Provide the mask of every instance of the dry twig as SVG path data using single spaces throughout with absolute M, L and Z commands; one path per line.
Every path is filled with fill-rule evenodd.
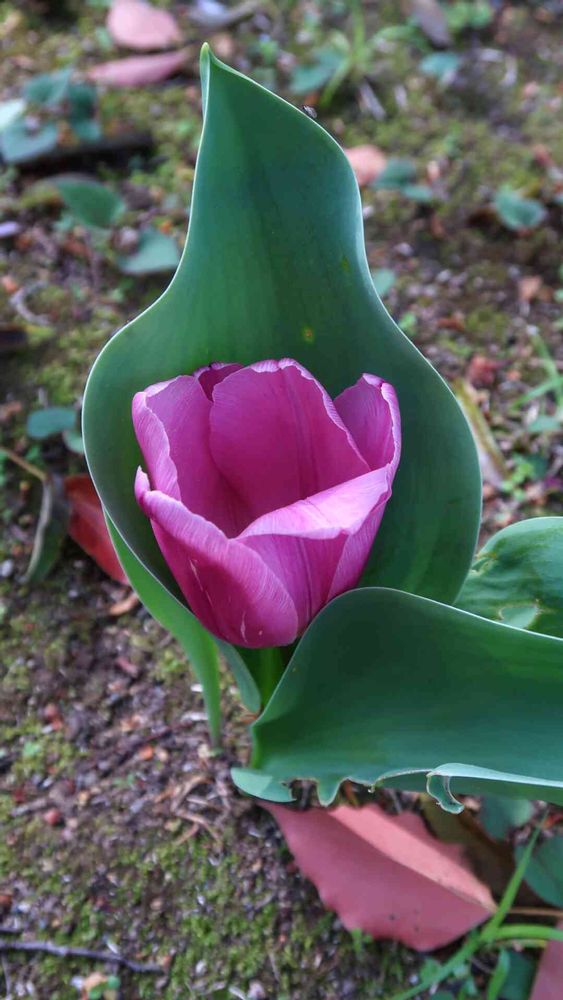
M 72 957 L 84 958 L 125 967 L 133 972 L 142 973 L 160 974 L 165 971 L 162 966 L 154 963 L 140 963 L 117 953 L 92 950 L 86 948 L 61 945 L 57 945 L 49 941 L 35 940 L 24 941 L 0 940 L 0 953 L 9 951 L 13 951 L 50 954 L 61 958 Z

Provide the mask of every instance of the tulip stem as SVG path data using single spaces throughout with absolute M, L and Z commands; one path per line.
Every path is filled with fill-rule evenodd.
M 285 664 L 283 659 L 281 650 L 277 647 L 273 647 L 257 650 L 257 662 L 253 675 L 260 692 L 262 708 L 266 706 L 283 674 L 285 669 Z

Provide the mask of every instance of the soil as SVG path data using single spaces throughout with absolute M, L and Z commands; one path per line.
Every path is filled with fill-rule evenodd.
M 128 591 L 111 581 L 69 540 L 48 579 L 30 588 L 24 582 L 39 504 L 37 482 L 6 460 L 0 465 L 4 531 L 0 555 L 0 930 L 161 964 L 162 976 L 54 955 L 2 955 L 6 995 L 64 999 L 92 995 L 91 971 L 116 971 L 115 995 L 136 998 L 246 997 L 255 1000 L 325 1000 L 388 997 L 412 981 L 421 960 L 394 942 L 376 942 L 346 931 L 300 875 L 270 815 L 234 790 L 228 768 L 247 756 L 247 732 L 231 677 L 224 671 L 225 723 L 222 749 L 210 749 L 200 691 L 180 650 L 139 605 L 127 607 Z M 546 354 L 561 368 L 563 357 L 560 314 L 561 132 L 560 48 L 551 5 L 504 5 L 486 30 L 455 36 L 453 46 L 466 57 L 453 83 L 441 84 L 419 72 L 420 57 L 430 47 L 421 35 L 382 47 L 373 84 L 385 118 L 362 111 L 353 85 L 345 86 L 318 119 L 346 146 L 373 142 L 389 157 L 411 157 L 421 184 L 431 182 L 438 198 L 428 206 L 388 190 L 363 189 L 369 265 L 393 270 L 396 279 L 385 301 L 391 313 L 446 379 L 483 414 L 500 451 L 484 486 L 484 535 L 526 515 L 562 512 L 563 446 L 552 392 L 521 402 L 524 395 L 551 376 Z M 100 93 L 100 118 L 107 136 L 151 127 L 155 151 L 120 164 L 94 163 L 91 170 L 121 193 L 128 207 L 110 237 L 101 239 L 66 218 L 43 173 L 6 168 L 0 178 L 2 219 L 16 221 L 19 232 L 0 240 L 0 325 L 3 391 L 0 408 L 2 443 L 27 460 L 61 474 L 83 470 L 82 460 L 55 439 L 40 445 L 25 436 L 26 414 L 41 405 L 76 405 L 92 360 L 107 337 L 159 295 L 167 278 L 134 279 L 118 272 L 115 259 L 148 222 L 183 241 L 200 125 L 197 51 L 207 32 L 189 23 L 186 4 L 169 4 L 188 36 L 188 73 L 159 85 Z M 57 21 L 48 4 L 0 4 L 1 99 L 13 99 L 32 75 L 73 64 L 78 71 L 117 55 L 105 28 L 106 5 L 90 0 Z M 346 4 L 288 3 L 259 7 L 253 16 L 212 40 L 228 61 L 288 96 L 288 68 L 297 53 L 312 57 L 331 31 L 345 24 Z M 538 228 L 511 233 L 489 207 L 503 183 L 545 203 L 548 215 Z M 395 4 L 365 4 L 368 34 L 400 21 Z M 9 337 L 26 341 L 17 352 L 4 353 Z M 543 431 L 537 417 L 552 418 Z

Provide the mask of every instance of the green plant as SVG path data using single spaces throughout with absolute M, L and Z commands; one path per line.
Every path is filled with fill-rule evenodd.
M 196 174 L 187 248 L 172 283 L 161 298 L 112 339 L 97 360 L 87 386 L 84 407 L 85 450 L 125 571 L 147 607 L 183 644 L 203 685 L 213 738 L 218 741 L 220 717 L 217 657 L 223 652 L 239 686 L 242 702 L 254 713 L 252 766 L 232 771 L 238 786 L 265 799 L 289 801 L 294 779 L 315 779 L 322 804 L 332 803 L 343 780 L 428 791 L 449 811 L 462 809 L 455 793 L 499 792 L 563 802 L 559 706 L 563 691 L 560 638 L 546 630 L 539 633 L 503 624 L 452 606 L 469 571 L 479 522 L 481 490 L 476 451 L 467 422 L 447 386 L 392 321 L 375 292 L 361 243 L 362 219 L 358 189 L 346 157 L 329 135 L 306 115 L 219 62 L 204 47 L 202 65 L 205 118 Z M 367 371 L 389 381 L 397 392 L 403 428 L 403 454 L 389 503 L 359 586 L 330 601 L 293 645 L 281 648 L 235 646 L 211 635 L 189 608 L 132 490 L 141 457 L 130 412 L 133 395 L 221 360 L 236 368 L 286 356 L 304 365 L 334 398 Z
M 0 106 L 0 152 L 7 163 L 18 163 L 27 161 L 54 148 L 59 140 L 59 122 L 66 121 L 76 137 L 88 143 L 100 137 L 101 131 L 97 116 L 97 97 L 95 88 L 89 83 L 72 80 L 73 69 L 69 68 L 34 77 L 24 86 L 21 98 Z

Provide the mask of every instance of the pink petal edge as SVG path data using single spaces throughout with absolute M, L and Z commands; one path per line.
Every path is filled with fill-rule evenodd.
M 149 477 L 139 468 L 135 484 L 136 500 L 150 519 L 161 550 L 193 612 L 209 630 L 230 642 L 255 647 L 287 645 L 296 638 L 298 626 L 296 609 L 283 584 L 257 554 L 237 540 L 227 538 L 219 528 L 187 509 L 181 502 L 150 488 Z

